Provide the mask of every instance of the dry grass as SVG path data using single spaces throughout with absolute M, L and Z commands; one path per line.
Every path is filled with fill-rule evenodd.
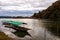
M 10 38 L 2 32 L 0 32 L 0 40 L 14 40 Z

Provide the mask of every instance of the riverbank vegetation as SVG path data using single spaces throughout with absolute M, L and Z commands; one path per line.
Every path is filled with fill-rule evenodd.
M 0 32 L 0 40 L 14 40 L 10 38 L 2 32 Z

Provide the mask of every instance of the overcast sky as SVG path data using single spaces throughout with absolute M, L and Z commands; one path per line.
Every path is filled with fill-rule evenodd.
M 44 9 L 51 5 L 52 3 L 56 1 L 57 0 L 0 0 L 0 10 L 35 10 L 33 9 L 38 10 L 36 9 L 40 10 Z

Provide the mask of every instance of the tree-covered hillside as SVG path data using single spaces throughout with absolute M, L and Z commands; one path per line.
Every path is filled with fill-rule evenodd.
M 36 14 L 36 13 L 31 17 L 35 18 L 33 17 L 38 18 L 49 19 L 50 18 L 51 19 L 60 18 L 60 1 L 57 1 L 54 3 L 45 10 L 43 10 L 40 14 L 40 12 Z

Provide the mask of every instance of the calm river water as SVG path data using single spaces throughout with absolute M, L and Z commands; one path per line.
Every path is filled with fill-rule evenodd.
M 17 40 L 60 40 L 60 39 L 52 34 L 51 33 L 51 32 L 46 29 L 45 26 L 45 21 L 47 24 L 47 20 L 43 20 L 39 19 L 41 20 L 37 19 L 0 19 L 0 30 L 10 37 L 13 38 Z M 31 36 L 27 35 L 24 35 L 24 37 L 20 37 L 16 35 L 13 33 L 11 33 L 16 31 L 16 30 L 9 28 L 4 27 L 2 23 L 2 20 L 8 20 L 19 21 L 27 23 L 27 25 L 23 27 L 26 27 L 32 29 L 27 31 Z M 51 22 L 50 20 L 49 22 Z M 18 31 L 18 33 L 19 33 L 19 32 Z

